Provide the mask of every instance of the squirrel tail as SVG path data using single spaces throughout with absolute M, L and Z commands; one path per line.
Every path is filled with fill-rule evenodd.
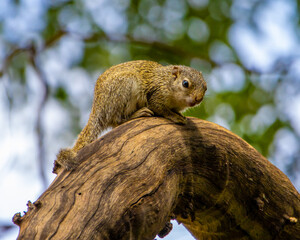
M 56 173 L 58 168 L 63 167 L 67 170 L 71 170 L 75 169 L 78 165 L 78 161 L 76 161 L 76 158 L 77 154 L 73 149 L 69 148 L 64 148 L 66 149 L 61 149 L 57 155 L 57 157 L 54 164 L 53 172 Z

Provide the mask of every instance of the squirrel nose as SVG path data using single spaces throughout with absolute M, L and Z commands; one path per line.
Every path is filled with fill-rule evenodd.
M 200 96 L 196 96 L 195 99 L 196 102 L 199 103 L 203 100 L 203 95 L 198 95 Z

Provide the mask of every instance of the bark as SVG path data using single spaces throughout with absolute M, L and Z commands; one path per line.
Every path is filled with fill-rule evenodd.
M 60 171 L 54 181 L 35 203 L 28 202 L 28 212 L 22 218 L 18 213 L 14 217 L 14 222 L 20 226 L 19 239 L 152 239 L 161 231 L 171 218 L 175 218 L 187 228 L 196 239 L 299 239 L 300 233 L 300 196 L 287 177 L 253 148 L 239 137 L 227 130 L 213 123 L 193 118 L 188 118 L 188 124 L 184 126 L 174 124 L 165 119 L 152 117 L 134 120 L 121 125 L 80 151 L 77 158 L 81 163 L 77 169 L 72 171 Z

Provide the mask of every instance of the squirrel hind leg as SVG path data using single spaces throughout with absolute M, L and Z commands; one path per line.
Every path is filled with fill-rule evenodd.
M 148 108 L 146 107 L 142 107 L 132 114 L 128 120 L 134 119 L 142 117 L 150 117 L 154 116 L 154 112 Z
M 57 155 L 57 158 L 54 163 L 53 173 L 57 173 L 57 170 L 62 167 L 66 169 L 67 170 L 71 170 L 75 169 L 78 165 L 78 164 L 75 160 L 75 159 L 77 155 L 75 151 L 71 149 L 67 148 L 65 149 L 61 149 Z
M 154 116 L 154 112 L 148 108 L 146 107 L 144 107 L 140 109 L 135 112 L 131 115 L 130 119 L 133 119 L 143 117 L 149 117 Z

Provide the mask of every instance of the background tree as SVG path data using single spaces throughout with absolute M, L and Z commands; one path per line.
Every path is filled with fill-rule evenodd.
M 10 218 L 16 212 L 25 207 L 25 202 L 29 199 L 34 200 L 54 176 L 51 173 L 52 163 L 59 148 L 71 145 L 76 135 L 86 123 L 91 105 L 94 84 L 99 74 L 112 65 L 129 60 L 146 59 L 157 61 L 164 64 L 182 64 L 191 66 L 204 72 L 208 83 L 208 93 L 201 106 L 188 111 L 186 115 L 199 117 L 223 125 L 247 141 L 286 173 L 299 189 L 300 183 L 299 171 L 300 155 L 300 108 L 299 3 L 295 0 L 254 0 L 250 1 L 226 0 L 153 0 L 105 0 L 101 1 L 87 0 L 83 1 L 3 0 L 0 4 L 0 75 L 0 126 L 2 160 L 0 166 L 0 191 L 5 193 L 6 197 L 1 199 L 0 218 L 1 230 L 11 228 Z

